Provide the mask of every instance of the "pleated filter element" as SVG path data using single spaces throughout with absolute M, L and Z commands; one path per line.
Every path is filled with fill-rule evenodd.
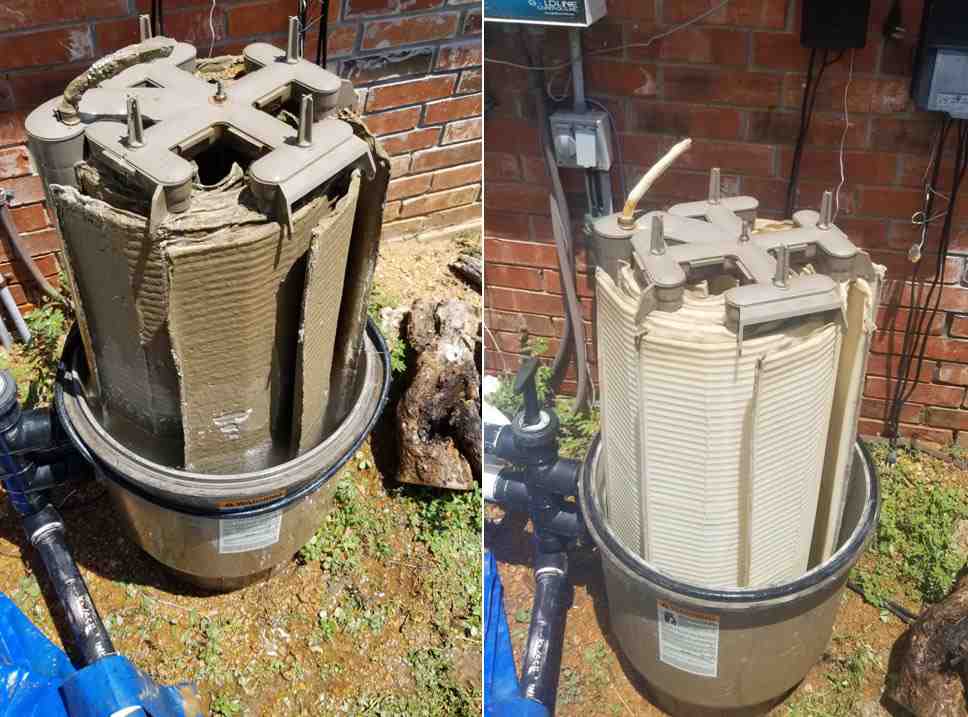
M 740 584 L 762 585 L 795 579 L 807 570 L 820 485 L 822 477 L 841 340 L 840 326 L 829 324 L 804 341 L 786 349 L 765 355 L 758 364 L 752 407 L 751 456 L 749 495 L 748 568 Z
M 683 307 L 674 312 L 654 311 L 637 321 L 639 301 L 601 272 L 597 272 L 599 351 L 603 373 L 602 406 L 607 482 L 607 516 L 619 539 L 666 575 L 694 584 L 721 587 L 766 584 L 797 577 L 807 569 L 841 342 L 841 323 L 812 316 L 783 324 L 779 329 L 745 340 L 740 354 L 734 332 L 725 326 L 724 297 L 685 292 Z
M 611 526 L 625 545 L 632 546 L 634 551 L 644 554 L 647 544 L 642 518 L 641 489 L 638 468 L 640 457 L 639 432 L 639 362 L 635 339 L 637 303 L 617 290 L 607 272 L 598 267 L 595 274 L 598 291 L 597 314 L 598 348 L 600 361 L 602 404 L 602 435 L 607 447 L 604 456 L 609 481 L 605 507 Z

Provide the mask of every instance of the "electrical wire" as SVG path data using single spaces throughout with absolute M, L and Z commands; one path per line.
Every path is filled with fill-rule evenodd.
M 911 624 L 917 620 L 918 615 L 905 608 L 896 602 L 889 600 L 882 600 L 883 608 L 887 610 L 893 614 L 906 624 Z M 847 584 L 848 588 L 860 596 L 866 602 L 873 604 L 866 594 L 862 586 L 854 581 L 850 580 Z
M 616 162 L 619 172 L 619 181 L 623 198 L 627 195 L 627 189 L 624 168 L 624 160 L 621 139 L 617 129 L 617 124 L 613 114 L 605 104 L 593 98 L 586 97 L 586 102 L 596 106 L 606 113 L 612 130 L 612 135 L 615 139 Z
M 953 218 L 960 188 L 968 166 L 968 124 L 963 120 L 952 121 L 949 116 L 943 116 L 934 155 L 931 182 L 925 186 L 923 217 L 933 217 L 933 209 L 942 156 L 950 128 L 955 122 L 957 126 L 957 146 L 949 200 L 939 240 L 934 274 L 926 296 L 919 280 L 922 261 L 914 260 L 910 280 L 912 296 L 910 308 L 904 330 L 901 351 L 898 358 L 896 379 L 887 414 L 885 430 L 892 447 L 891 456 L 896 454 L 901 410 L 919 384 L 927 340 L 927 331 L 939 311 L 942 293 L 940 289 L 949 248 Z M 926 238 L 927 225 L 922 230 Z
M 163 5 L 163 0 L 152 0 L 152 3 L 150 15 L 150 22 L 152 30 L 154 36 L 165 36 Z
M 723 0 L 722 2 L 698 15 L 640 42 L 630 43 L 584 52 L 585 57 L 601 56 L 618 52 L 628 49 L 649 47 L 658 40 L 668 36 L 699 22 L 727 6 L 732 0 Z M 497 64 L 523 70 L 553 71 L 570 67 L 572 63 L 568 61 L 552 65 L 544 65 L 524 64 L 484 56 L 485 63 Z
M 316 64 L 321 67 L 325 68 L 328 61 L 328 19 L 330 4 L 330 0 L 321 0 L 320 17 L 316 20 L 320 22 L 320 28 L 318 32 L 317 41 Z
M 844 116 L 844 127 L 841 137 L 839 157 L 840 178 L 840 182 L 837 187 L 834 198 L 835 204 L 834 220 L 835 223 L 840 210 L 840 197 L 841 191 L 846 183 L 846 159 L 845 154 L 846 142 L 850 124 L 849 118 L 848 97 L 849 90 L 853 79 L 855 56 L 855 49 L 851 50 L 848 78 L 845 85 L 843 102 Z
M 209 24 L 211 41 L 208 56 L 210 58 L 212 57 L 216 40 L 216 35 L 214 23 L 214 16 L 216 9 L 216 0 L 211 0 L 211 6 L 209 14 Z
M 785 216 L 791 217 L 796 206 L 796 196 L 802 159 L 814 112 L 819 87 L 827 68 L 840 61 L 844 56 L 846 51 L 839 52 L 833 59 L 829 59 L 829 50 L 823 50 L 820 59 L 820 66 L 814 78 L 817 58 L 817 49 L 812 49 L 809 61 L 803 99 L 801 106 L 801 121 L 794 152 L 790 178 L 788 183 L 785 210 Z

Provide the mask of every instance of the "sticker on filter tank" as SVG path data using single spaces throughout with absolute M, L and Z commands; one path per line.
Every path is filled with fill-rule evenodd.
M 279 541 L 282 518 L 281 510 L 270 514 L 247 518 L 220 520 L 219 527 L 218 550 L 220 554 L 230 554 L 239 553 L 262 549 L 273 545 Z
M 679 608 L 658 600 L 659 658 L 661 662 L 692 674 L 708 677 L 718 677 L 719 621 L 718 616 Z

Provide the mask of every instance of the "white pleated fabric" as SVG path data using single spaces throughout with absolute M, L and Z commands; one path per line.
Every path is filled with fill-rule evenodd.
M 760 586 L 797 577 L 807 569 L 825 453 L 841 340 L 841 324 L 808 317 L 783 323 L 758 336 L 745 338 L 740 356 L 735 334 L 726 327 L 723 295 L 708 296 L 702 291 L 687 292 L 683 307 L 674 312 L 652 311 L 640 323 L 635 320 L 638 303 L 598 272 L 598 319 L 608 520 L 620 539 L 663 573 L 694 584 L 719 587 Z

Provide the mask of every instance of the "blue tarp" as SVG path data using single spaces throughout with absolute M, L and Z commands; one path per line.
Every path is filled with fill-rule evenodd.
M 484 562 L 484 709 L 485 717 L 547 717 L 549 713 L 546 708 L 535 701 L 521 697 L 503 601 L 503 588 L 494 558 L 490 551 L 485 551 Z
M 102 717 L 130 707 L 142 706 L 145 714 L 155 717 L 188 717 L 185 696 L 195 689 L 159 686 L 137 671 L 126 658 L 116 655 L 103 658 L 83 669 L 77 671 L 63 652 L 49 641 L 20 611 L 10 599 L 0 592 L 0 717 Z M 202 717 L 200 710 L 192 708 L 190 717 Z

